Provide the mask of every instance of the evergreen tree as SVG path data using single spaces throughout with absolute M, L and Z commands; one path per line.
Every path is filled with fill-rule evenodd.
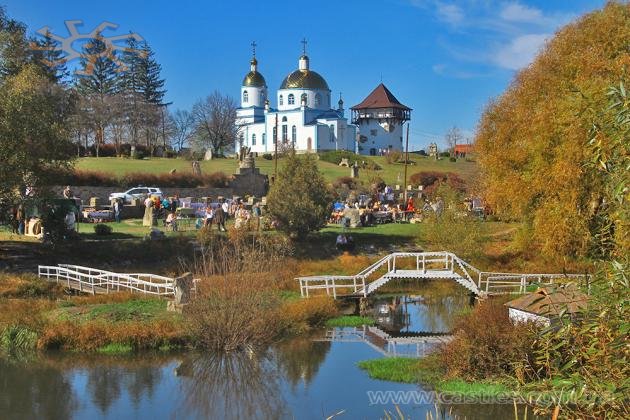
M 139 55 L 139 66 L 138 70 L 139 92 L 145 102 L 158 105 L 162 104 L 163 98 L 165 94 L 164 86 L 165 80 L 161 78 L 161 65 L 155 59 L 154 53 L 146 41 L 141 43 L 141 52 Z
M 83 108 L 87 112 L 83 113 L 90 119 L 87 123 L 93 127 L 95 134 L 95 143 L 98 156 L 99 146 L 105 142 L 105 130 L 113 112 L 112 99 L 119 89 L 120 79 L 116 60 L 116 52 L 106 46 L 100 33 L 85 46 L 80 62 L 81 70 L 77 77 L 75 86 L 77 92 L 82 96 Z
M 55 83 L 63 83 L 69 74 L 64 58 L 63 52 L 59 47 L 59 42 L 53 39 L 48 31 L 47 31 L 43 38 L 34 40 L 30 43 L 33 47 L 33 56 L 35 63 L 41 67 L 48 79 Z
M 0 77 L 3 78 L 18 74 L 29 59 L 29 52 L 28 43 L 26 37 L 26 26 L 21 22 L 14 20 L 7 16 L 5 9 L 0 6 L 0 53 L 1 57 L 0 64 Z

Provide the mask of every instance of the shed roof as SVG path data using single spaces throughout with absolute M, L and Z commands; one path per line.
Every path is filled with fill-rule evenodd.
M 555 288 L 539 288 L 536 292 L 530 293 L 508 302 L 505 305 L 510 308 L 516 309 L 546 317 L 559 316 L 562 311 L 566 313 L 572 314 L 580 312 L 587 307 L 588 296 L 581 292 L 574 285 L 566 285 L 568 286 Z

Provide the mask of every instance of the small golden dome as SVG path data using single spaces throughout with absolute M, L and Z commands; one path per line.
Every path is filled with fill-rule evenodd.
M 316 72 L 311 70 L 296 70 L 287 76 L 282 83 L 280 89 L 295 89 L 293 88 L 301 89 L 317 89 L 330 90 L 324 78 Z
M 243 81 L 242 86 L 249 87 L 266 87 L 266 82 L 262 74 L 257 71 L 250 71 L 245 77 Z

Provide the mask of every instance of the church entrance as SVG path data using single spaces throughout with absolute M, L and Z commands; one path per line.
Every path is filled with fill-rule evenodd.
M 376 150 L 375 148 L 371 148 L 369 152 L 371 156 L 376 156 Z

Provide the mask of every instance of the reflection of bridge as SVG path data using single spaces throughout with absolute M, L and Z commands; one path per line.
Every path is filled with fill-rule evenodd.
M 152 274 L 136 274 L 118 273 L 74 265 L 60 264 L 56 266 L 38 266 L 38 276 L 47 280 L 58 283 L 72 289 L 93 294 L 106 294 L 121 291 L 162 296 L 174 296 L 174 279 Z
M 361 296 L 365 297 L 393 279 L 446 279 L 453 280 L 477 296 L 484 297 L 492 294 L 525 293 L 528 285 L 535 283 L 541 285 L 553 284 L 557 280 L 573 278 L 578 279 L 582 275 L 570 274 L 527 274 L 483 272 L 474 267 L 452 253 L 444 251 L 440 252 L 400 252 L 389 254 L 355 275 L 326 275 L 302 277 L 296 278 L 299 282 L 302 297 L 308 297 L 312 291 L 325 290 L 326 294 L 335 298 L 339 296 Z
M 403 336 L 393 336 L 374 326 L 361 326 L 363 327 L 343 328 L 338 328 L 327 330 L 325 336 L 321 338 L 314 339 L 314 341 L 343 342 L 356 342 L 365 343 L 380 353 L 386 356 L 409 356 L 422 357 L 436 349 L 437 346 L 447 343 L 452 339 L 452 336 L 432 333 L 409 333 Z

